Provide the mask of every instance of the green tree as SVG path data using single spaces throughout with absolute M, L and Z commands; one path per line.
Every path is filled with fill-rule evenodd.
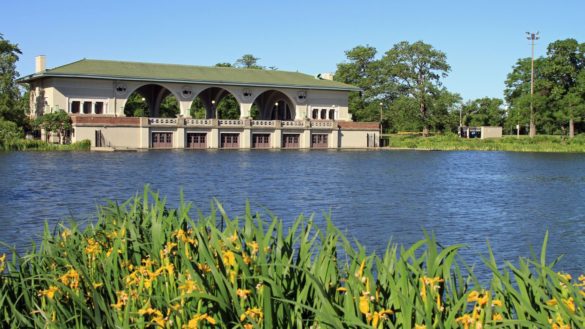
M 379 102 L 383 100 L 389 101 L 383 97 L 383 91 L 380 87 L 380 61 L 375 59 L 377 51 L 375 48 L 368 45 L 364 46 L 361 45 L 345 52 L 348 62 L 338 64 L 336 72 L 334 76 L 334 80 L 353 85 L 361 88 L 362 92 L 350 92 L 348 101 L 349 107 L 355 121 L 379 121 L 380 106 Z
M 22 128 L 18 127 L 16 123 L 9 121 L 0 118 L 0 149 L 8 149 L 8 146 L 17 140 L 23 137 L 23 133 Z
M 428 136 L 429 132 L 429 128 L 432 122 L 431 104 L 440 94 L 441 78 L 445 78 L 450 70 L 450 67 L 446 60 L 446 55 L 442 52 L 435 49 L 430 45 L 420 41 L 411 44 L 411 43 L 404 41 L 393 46 L 393 48 L 386 52 L 382 59 L 383 69 L 387 80 L 386 85 L 397 86 L 399 94 L 416 100 L 417 105 L 418 117 L 421 123 L 423 136 Z M 391 90 L 392 88 L 385 87 L 386 90 Z
M 235 67 L 251 69 L 264 69 L 264 67 L 259 65 L 258 66 L 258 61 L 261 59 L 256 57 L 251 54 L 244 54 L 240 59 L 236 60 L 234 67 L 235 65 Z
M 13 122 L 22 127 L 26 122 L 25 110 L 28 106 L 28 102 L 24 108 L 21 99 L 21 92 L 15 81 L 19 75 L 16 69 L 16 63 L 21 52 L 18 46 L 4 39 L 2 34 L 0 34 L 0 118 Z
M 503 106 L 503 99 L 484 97 L 479 99 L 471 100 L 465 103 L 462 107 L 462 124 L 465 126 L 502 126 L 504 123 L 506 112 Z
M 543 76 L 550 84 L 550 101 L 554 117 L 559 119 L 563 132 L 565 124 L 569 124 L 569 134 L 571 138 L 574 136 L 574 126 L 575 120 L 580 121 L 582 114 L 582 108 L 585 102 L 583 91 L 583 73 L 585 69 L 585 44 L 580 44 L 574 39 L 567 39 L 563 40 L 558 40 L 550 44 L 547 48 L 547 64 L 544 68 L 543 72 Z
M 148 104 L 144 98 L 138 93 L 134 92 L 129 96 L 124 108 L 124 112 L 125 116 L 130 117 L 146 117 L 150 116 Z
M 159 116 L 163 118 L 176 118 L 179 113 L 180 113 L 179 106 L 177 99 L 171 94 L 169 94 L 162 100 L 159 109 Z
M 40 128 L 45 130 L 47 142 L 52 131 L 57 134 L 59 138 L 59 143 L 62 144 L 65 142 L 65 136 L 70 132 L 72 128 L 72 124 L 71 119 L 67 113 L 63 110 L 53 111 L 55 112 L 46 113 L 41 116 L 37 117 L 36 121 L 36 125 Z

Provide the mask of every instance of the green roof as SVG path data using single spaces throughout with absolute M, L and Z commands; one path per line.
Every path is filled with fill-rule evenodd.
M 260 87 L 303 88 L 333 90 L 356 91 L 361 90 L 354 86 L 335 81 L 319 79 L 307 74 L 274 70 L 265 70 L 222 67 L 212 67 L 166 64 L 115 61 L 83 59 L 78 61 L 24 77 L 17 81 L 23 83 L 47 77 L 59 77 L 82 78 L 128 80 L 159 82 L 169 82 L 203 84 L 234 85 Z

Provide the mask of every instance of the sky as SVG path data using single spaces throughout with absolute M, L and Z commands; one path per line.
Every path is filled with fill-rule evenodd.
M 313 75 L 326 72 L 335 72 L 337 64 L 346 61 L 345 52 L 359 45 L 370 45 L 378 50 L 378 58 L 400 41 L 416 42 L 420 40 L 445 53 L 451 70 L 443 83 L 451 92 L 459 93 L 465 101 L 485 97 L 503 97 L 504 81 L 517 60 L 531 55 L 530 41 L 526 39 L 525 32 L 541 32 L 535 48 L 535 57 L 545 56 L 547 44 L 560 39 L 572 38 L 585 43 L 585 0 L 554 1 L 496 0 L 489 1 L 461 0 L 452 1 L 340 0 L 257 1 L 253 0 L 176 1 L 122 0 L 76 1 L 27 1 L 13 0 L 1 4 L 0 32 L 5 39 L 18 45 L 22 52 L 16 68 L 22 76 L 34 72 L 34 56 L 46 55 L 48 68 L 60 66 L 83 58 L 211 66 L 221 62 L 233 63 L 244 54 L 252 54 L 260 59 L 259 64 L 288 71 L 297 71 Z

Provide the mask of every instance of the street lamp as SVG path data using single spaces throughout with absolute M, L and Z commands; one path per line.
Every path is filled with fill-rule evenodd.
M 534 84 L 534 51 L 535 41 L 539 39 L 539 32 L 534 33 L 526 32 L 527 38 L 529 40 L 531 40 L 531 83 L 530 106 L 530 131 L 529 133 L 530 137 L 534 137 L 536 134 L 536 129 L 535 124 L 533 104 Z
M 213 114 L 214 112 L 214 117 L 215 119 L 219 119 L 218 116 L 217 108 L 215 106 L 215 102 L 216 104 L 215 100 L 212 100 L 211 102 L 212 110 Z

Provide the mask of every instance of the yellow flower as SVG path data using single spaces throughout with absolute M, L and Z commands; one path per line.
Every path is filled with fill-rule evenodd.
M 88 238 L 87 241 L 87 245 L 85 248 L 85 252 L 93 258 L 94 257 L 100 253 L 101 253 L 102 249 L 100 244 L 92 238 Z
M 237 242 L 238 238 L 238 236 L 237 231 L 234 231 L 234 232 L 230 238 L 228 239 L 233 243 Z
M 237 289 L 236 294 L 241 298 L 246 299 L 249 294 L 250 296 L 251 291 L 246 289 Z
M 464 314 L 463 316 L 456 318 L 456 322 L 462 324 L 464 327 L 464 329 L 469 329 L 471 324 L 473 324 L 474 320 L 473 317 L 468 314 Z
M 492 317 L 492 320 L 495 321 L 503 321 L 503 317 L 502 314 L 498 313 L 494 313 Z
M 335 290 L 342 293 L 343 293 L 347 292 L 347 288 L 345 287 L 340 287 Z
M 372 318 L 372 326 L 375 328 L 377 328 L 380 320 L 384 320 L 388 318 L 387 315 L 390 315 L 394 313 L 392 310 L 384 310 L 380 311 L 377 311 L 373 313 Z
M 244 329 L 252 329 L 254 328 L 253 324 L 248 324 L 250 323 L 246 324 L 244 326 L 243 325 Z
M 415 329 L 426 329 L 426 325 L 422 324 L 415 324 Z
M 369 312 L 369 297 L 364 295 L 360 297 L 359 308 L 360 312 L 367 315 Z
M 558 272 L 559 277 L 567 281 L 571 281 L 572 280 L 572 276 L 570 274 L 566 273 Z
M 202 263 L 198 263 L 197 266 L 200 271 L 204 273 L 208 273 L 211 272 L 211 269 L 209 265 L 207 264 Z
M 95 289 L 99 288 L 103 286 L 103 283 L 95 282 L 97 283 L 94 283 L 92 284 L 94 289 Z
M 0 273 L 4 271 L 5 267 L 6 254 L 2 254 L 2 256 L 0 256 Z
M 357 272 L 356 270 L 355 276 L 356 278 L 361 279 L 363 276 L 363 272 L 365 268 L 366 262 L 365 258 L 360 265 L 360 266 Z
M 493 301 L 492 299 L 492 307 L 502 307 L 503 303 L 501 300 L 494 299 Z
M 41 296 L 45 296 L 52 300 L 57 292 L 59 291 L 57 287 L 53 286 L 50 286 L 48 289 L 44 290 L 43 289 L 40 293 Z
M 112 307 L 118 310 L 122 310 L 120 309 L 127 303 L 128 299 L 128 295 L 126 292 L 122 291 L 118 291 L 117 294 L 118 301 L 114 304 L 111 304 Z
M 572 313 L 575 313 L 575 306 L 573 297 L 572 297 L 568 299 L 563 299 L 563 302 Z
M 195 291 L 198 291 L 199 289 L 196 282 L 192 280 L 188 279 L 190 280 L 186 280 L 184 284 L 178 287 L 180 291 L 184 294 L 189 294 Z
M 550 300 L 545 303 L 550 306 L 554 306 L 558 305 L 558 304 L 557 300 L 553 298 L 553 299 Z
M 70 270 L 66 273 L 60 277 L 60 281 L 65 285 L 68 286 L 73 289 L 77 289 L 79 286 L 79 276 L 78 272 L 74 269 L 70 267 Z
M 255 241 L 253 241 L 246 244 L 250 247 L 250 251 L 252 255 L 253 255 L 257 254 L 259 250 L 259 246 L 257 242 Z
M 72 235 L 71 231 L 69 229 L 65 229 L 61 234 L 61 238 L 65 241 L 66 241 L 68 237 Z
M 251 308 L 247 309 L 244 313 L 240 315 L 240 321 L 244 321 L 247 317 L 257 322 L 259 322 L 263 317 L 263 313 L 261 309 L 256 307 L 255 308 Z
M 474 302 L 477 302 L 479 298 L 480 295 L 479 294 L 477 291 L 473 291 L 468 295 L 467 300 L 468 303 Z
M 223 261 L 224 265 L 229 266 L 234 266 L 236 265 L 235 254 L 231 251 L 228 250 L 223 252 Z
M 216 324 L 216 320 L 212 317 L 205 313 L 203 314 L 197 314 L 191 319 L 189 321 L 187 325 L 183 325 L 182 329 L 198 329 L 199 327 L 199 322 L 203 321 L 207 321 L 209 324 L 214 325 Z

